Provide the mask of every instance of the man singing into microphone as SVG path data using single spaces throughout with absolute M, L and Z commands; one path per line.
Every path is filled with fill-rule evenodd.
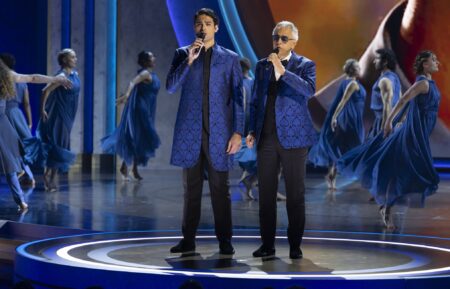
M 253 257 L 270 257 L 275 255 L 276 209 L 276 200 L 278 184 L 278 179 L 277 175 L 281 165 L 285 180 L 287 213 L 289 223 L 287 233 L 290 247 L 289 258 L 298 259 L 303 257 L 300 247 L 304 230 L 305 218 L 305 186 L 304 181 L 306 168 L 305 163 L 309 146 L 313 145 L 317 139 L 317 134 L 313 127 L 310 115 L 307 106 L 308 100 L 314 95 L 316 75 L 315 63 L 305 57 L 295 54 L 293 50 L 298 40 L 298 30 L 292 22 L 283 21 L 276 24 L 272 34 L 274 52 L 257 63 L 252 100 L 249 133 L 246 140 L 249 147 L 257 143 L 259 195 L 259 211 L 262 245 L 253 253 Z
M 232 233 L 231 204 L 228 182 L 228 171 L 232 165 L 231 155 L 237 152 L 240 148 L 244 125 L 243 101 L 242 92 L 242 73 L 239 62 L 239 55 L 216 44 L 215 39 L 215 34 L 218 30 L 219 20 L 214 11 L 207 8 L 198 10 L 194 17 L 194 30 L 197 37 L 191 45 L 177 49 L 166 81 L 166 87 L 169 93 L 173 93 L 181 86 L 181 97 L 174 132 L 171 160 L 171 164 L 183 167 L 184 197 L 184 204 L 182 228 L 183 238 L 178 244 L 169 250 L 173 253 L 185 253 L 195 251 L 195 237 L 200 218 L 204 170 L 207 170 L 215 223 L 215 231 L 219 244 L 220 254 L 234 255 L 234 249 L 231 243 Z

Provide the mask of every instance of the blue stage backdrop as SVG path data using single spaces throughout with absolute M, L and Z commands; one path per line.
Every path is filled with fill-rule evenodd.
M 16 71 L 20 73 L 46 73 L 47 64 L 47 0 L 35 0 L 31 1 L 25 0 L 16 0 L 12 1 L 1 1 L 0 12 L 0 31 L 1 35 L 0 46 L 0 52 L 5 52 L 12 53 L 16 58 Z M 31 84 L 29 87 L 31 104 L 33 108 L 39 108 L 40 98 L 40 92 L 44 85 L 35 85 Z M 39 118 L 39 109 L 33 109 L 33 125 L 36 125 Z
M 175 38 L 180 46 L 190 44 L 194 38 L 193 27 L 193 15 L 199 8 L 206 7 L 214 9 L 221 19 L 217 40 L 219 44 L 251 59 L 253 65 L 258 58 L 266 57 L 271 51 L 271 31 L 275 23 L 282 20 L 292 20 L 300 29 L 300 40 L 295 51 L 314 60 L 317 65 L 317 97 L 312 100 L 311 114 L 318 128 L 322 125 L 324 116 L 335 94 L 333 84 L 339 82 L 343 62 L 348 58 L 361 58 L 367 77 L 362 81 L 369 92 L 373 81 L 373 69 L 368 55 L 386 33 L 390 33 L 391 44 L 401 60 L 400 72 L 405 76 L 405 89 L 413 79 L 410 54 L 425 48 L 434 50 L 441 61 L 441 70 L 433 76 L 442 94 L 437 125 L 431 137 L 431 145 L 434 158 L 449 158 L 450 135 L 449 84 L 448 64 L 450 59 L 445 50 L 449 41 L 445 19 L 450 15 L 450 6 L 438 0 L 428 0 L 429 5 L 418 12 L 414 26 L 420 28 L 414 43 L 408 47 L 399 47 L 398 30 L 408 1 L 392 0 L 377 2 L 368 0 L 324 1 L 294 0 L 279 1 L 275 0 L 158 0 L 112 0 L 106 2 L 117 4 L 123 8 L 115 13 L 118 19 L 126 17 L 127 22 L 117 22 L 117 38 L 107 46 L 114 53 L 92 54 L 96 47 L 108 37 L 96 36 L 95 31 L 112 26 L 105 11 L 98 11 L 93 6 L 105 9 L 102 1 L 82 0 L 78 1 L 62 0 L 51 2 L 47 0 L 17 0 L 0 2 L 0 27 L 1 32 L 0 51 L 13 53 L 17 58 L 17 71 L 27 73 L 47 71 L 47 42 L 54 46 L 55 40 L 48 29 L 47 9 L 56 3 L 62 7 L 70 3 L 72 7 L 85 7 L 85 13 L 76 16 L 80 21 L 72 21 L 68 31 L 73 34 L 80 24 L 87 25 L 85 39 L 77 39 L 76 45 L 79 51 L 79 64 L 89 64 L 80 68 L 85 87 L 83 98 L 89 97 L 80 109 L 85 128 L 76 132 L 82 135 L 81 146 L 77 141 L 73 148 L 77 152 L 99 151 L 95 136 L 105 134 L 102 127 L 91 129 L 91 118 L 108 123 L 108 133 L 115 127 L 114 102 L 116 91 L 124 91 L 131 75 L 125 73 L 136 65 L 131 61 L 140 50 L 149 48 L 157 53 L 159 65 L 155 70 L 163 81 L 173 56 Z M 177 100 L 161 88 L 158 106 L 157 123 L 161 129 L 163 147 L 160 151 L 164 158 L 157 157 L 157 164 L 167 164 L 172 138 L 174 117 L 168 114 L 176 110 Z M 94 94 L 92 88 L 103 84 L 99 76 L 87 71 L 100 65 L 105 54 L 120 61 L 121 65 L 108 70 L 112 77 L 104 86 L 112 89 Z M 41 85 L 30 85 L 35 127 L 39 116 L 39 101 Z M 107 102 L 107 110 L 91 110 L 102 101 Z M 366 125 L 370 126 L 372 118 L 371 111 L 366 109 Z M 132 43 L 122 47 L 120 43 L 124 39 L 133 39 Z M 429 29 L 427 25 L 431 25 L 433 33 L 419 33 L 421 29 Z M 61 13 L 62 21 L 66 28 L 69 19 Z M 60 41 L 67 41 L 69 35 L 62 32 Z M 137 34 L 146 41 L 126 36 L 131 34 Z M 100 15 L 103 20 L 94 18 L 93 12 Z M 134 11 L 133 16 L 129 16 L 129 11 Z M 158 23 L 150 20 L 158 18 Z

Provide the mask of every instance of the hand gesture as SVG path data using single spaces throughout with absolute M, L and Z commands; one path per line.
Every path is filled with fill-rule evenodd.
M 71 89 L 72 87 L 72 83 L 69 79 L 62 75 L 59 75 L 55 77 L 55 81 L 54 82 L 59 84 L 61 85 L 66 89 Z
M 404 121 L 400 121 L 396 123 L 395 128 L 396 129 L 402 126 Z
M 267 60 L 273 64 L 274 68 L 274 69 L 278 74 L 283 75 L 285 71 L 285 69 L 281 61 L 276 53 L 272 53 L 268 56 Z
M 234 154 L 239 151 L 242 143 L 242 138 L 240 134 L 236 133 L 234 133 L 230 139 L 228 143 L 228 146 L 226 152 L 228 154 Z
M 197 59 L 198 58 L 202 48 L 203 48 L 204 44 L 203 40 L 199 38 L 197 38 L 190 46 L 188 49 L 189 53 L 188 58 L 188 63 L 189 65 L 193 63 L 193 61 Z
M 337 127 L 337 119 L 335 118 L 333 118 L 331 122 L 331 128 L 332 132 L 336 132 L 335 131 Z
M 48 119 L 48 115 L 45 109 L 41 111 L 41 118 L 43 122 L 46 122 Z
M 126 102 L 128 98 L 127 97 L 124 93 L 123 95 L 122 95 L 118 98 L 116 100 L 116 105 L 119 105 Z
M 386 122 L 385 126 L 384 127 L 384 136 L 385 138 L 389 136 L 391 134 L 393 129 L 392 122 Z
M 248 136 L 246 138 L 246 144 L 249 149 L 252 149 L 254 145 L 255 141 L 255 136 L 252 134 L 248 134 Z

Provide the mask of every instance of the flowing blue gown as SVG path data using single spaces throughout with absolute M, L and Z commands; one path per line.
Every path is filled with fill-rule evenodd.
M 22 171 L 21 165 L 22 159 L 22 145 L 19 137 L 9 121 L 5 113 L 6 107 L 6 102 L 4 99 L 0 99 L 0 130 L 1 134 L 0 141 L 0 162 L 1 172 L 5 174 L 12 173 L 17 173 Z
M 17 173 L 22 171 L 22 153 L 23 155 L 22 145 L 19 136 L 10 123 L 5 113 L 6 107 L 6 102 L 4 99 L 0 99 L 0 130 L 1 134 L 0 141 L 0 172 L 6 175 L 7 182 L 16 203 L 19 205 L 24 202 L 24 195 L 20 187 L 17 176 Z
M 336 96 L 326 116 L 320 135 L 318 143 L 313 146 L 310 151 L 308 157 L 310 162 L 317 166 L 328 167 L 336 163 L 341 156 L 350 149 L 360 145 L 363 141 L 365 136 L 363 122 L 363 114 L 366 92 L 363 86 L 358 81 L 359 90 L 353 93 L 343 108 L 337 119 L 337 127 L 333 133 L 331 126 L 332 118 L 339 104 L 343 97 L 346 88 L 353 79 L 345 79 L 341 83 Z
M 16 94 L 14 98 L 6 101 L 6 109 L 5 113 L 7 116 L 12 126 L 17 133 L 19 137 L 24 145 L 25 153 L 29 149 L 30 143 L 32 147 L 35 142 L 33 139 L 31 132 L 25 119 L 24 115 L 19 107 L 23 102 L 24 97 L 26 91 L 28 87 L 26 83 L 16 83 L 15 86 Z M 27 176 L 30 180 L 34 179 L 34 176 L 26 161 L 21 164 Z
M 12 99 L 8 100 L 6 103 L 6 110 L 5 112 L 13 128 L 15 129 L 21 140 L 32 137 L 32 135 L 24 116 L 19 106 L 22 104 L 27 87 L 27 83 L 16 83 L 15 88 L 16 86 L 16 96 Z
M 136 165 L 146 166 L 149 159 L 155 156 L 155 150 L 160 146 L 160 139 L 155 129 L 155 115 L 156 111 L 157 97 L 160 87 L 160 81 L 156 74 L 151 72 L 152 82 L 141 82 L 136 85 L 131 92 L 123 111 L 119 125 L 112 134 L 105 137 L 101 140 L 101 147 L 104 152 L 117 154 L 124 160 L 127 165 L 135 164 Z
M 434 167 L 429 142 L 429 137 L 436 123 L 440 98 L 440 93 L 434 81 L 428 79 L 424 76 L 418 76 L 415 82 L 425 80 L 430 84 L 428 93 L 418 95 L 408 103 L 403 111 L 407 114 L 405 121 L 397 126 L 391 134 L 384 140 L 383 131 L 362 145 L 346 153 L 339 161 L 337 165 L 338 172 L 347 175 L 357 175 L 363 187 L 369 189 L 371 193 L 379 204 L 390 206 L 407 195 L 412 197 L 411 193 L 417 193 L 420 198 L 420 205 L 423 205 L 426 197 L 434 193 L 438 189 L 439 177 Z M 396 119 L 400 119 L 401 113 Z
M 375 118 L 372 126 L 368 134 L 367 140 L 377 135 L 381 131 L 384 129 L 381 126 L 382 122 L 383 110 L 383 103 L 379 86 L 380 79 L 386 78 L 391 81 L 393 92 L 391 103 L 392 109 L 398 101 L 401 95 L 401 85 L 400 80 L 397 74 L 391 71 L 387 71 L 386 73 L 381 74 L 375 83 L 372 88 L 371 97 L 371 103 L 370 107 L 374 114 Z
M 245 119 L 244 134 L 242 138 L 242 144 L 241 148 L 234 156 L 234 160 L 239 162 L 240 167 L 245 170 L 251 173 L 256 173 L 256 162 L 257 158 L 256 145 L 251 149 L 247 147 L 246 142 L 246 137 L 248 133 L 249 121 L 250 115 L 250 111 L 251 95 L 254 82 L 253 78 L 247 77 L 243 77 L 243 85 L 244 107 Z
M 70 75 L 65 75 L 72 83 L 70 90 L 60 86 L 51 92 L 46 102 L 45 109 L 48 115 L 47 121 L 40 120 L 38 124 L 37 131 L 38 138 L 42 141 L 45 160 L 43 164 L 48 168 L 57 169 L 62 172 L 67 172 L 70 166 L 75 160 L 76 155 L 70 151 L 70 135 L 75 118 L 78 106 L 80 87 L 80 80 L 76 71 L 72 71 Z M 58 74 L 64 72 L 59 70 Z M 29 155 L 28 150 L 26 155 Z

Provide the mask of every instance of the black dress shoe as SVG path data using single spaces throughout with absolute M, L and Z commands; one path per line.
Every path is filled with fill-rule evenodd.
M 274 256 L 275 254 L 275 249 L 274 247 L 270 247 L 268 248 L 263 245 L 262 244 L 257 250 L 253 252 L 253 256 L 256 257 L 267 257 Z
M 227 255 L 232 255 L 236 252 L 235 251 L 232 245 L 231 246 L 231 242 L 220 242 L 219 245 L 220 250 L 220 254 Z
M 302 250 L 300 248 L 294 247 L 296 248 L 290 248 L 289 257 L 291 259 L 301 259 L 303 256 Z
M 183 253 L 195 251 L 195 243 L 191 242 L 188 242 L 183 239 L 175 246 L 171 247 L 170 252 L 173 253 Z

